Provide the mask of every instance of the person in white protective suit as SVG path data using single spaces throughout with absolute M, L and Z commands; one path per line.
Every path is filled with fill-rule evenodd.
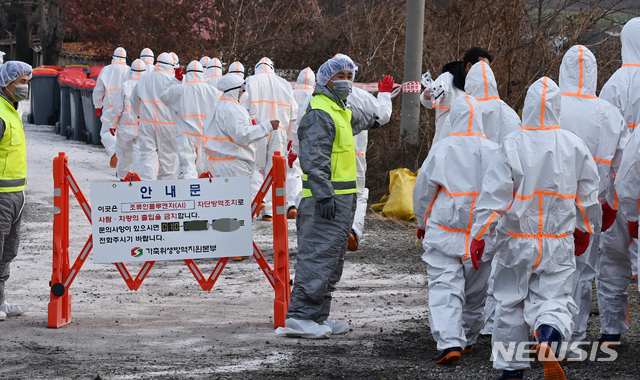
M 229 64 L 228 69 L 228 73 L 233 74 L 239 75 L 243 80 L 245 76 L 245 72 L 243 64 L 238 61 L 236 61 Z
M 499 144 L 507 135 L 520 129 L 521 125 L 521 120 L 515 111 L 499 98 L 495 76 L 488 63 L 482 60 L 474 64 L 468 72 L 465 81 L 464 92 L 475 98 L 478 103 L 475 109 L 480 115 L 482 122 L 484 134 L 488 140 Z M 485 323 L 480 333 L 490 335 L 492 331 L 495 306 L 495 299 L 492 294 L 493 284 L 493 277 L 490 275 L 488 293 L 485 303 Z M 495 240 L 493 236 L 486 239 L 485 255 L 488 259 L 492 258 L 495 251 Z M 450 119 L 448 116 L 443 127 L 443 131 L 450 131 Z
M 155 70 L 143 76 L 138 82 L 131 98 L 131 102 L 134 110 L 138 110 L 139 120 L 139 144 L 140 160 L 136 171 L 142 180 L 171 179 L 176 179 L 176 164 L 177 154 L 175 141 L 176 137 L 175 112 L 165 105 L 160 98 L 161 94 L 169 85 L 174 75 L 174 62 L 170 53 L 163 53 L 158 57 Z
M 205 122 L 204 133 L 207 139 L 205 149 L 210 162 L 209 169 L 213 177 L 225 177 L 252 176 L 255 168 L 256 158 L 256 142 L 264 138 L 279 127 L 279 120 L 266 120 L 257 125 L 252 124 L 248 111 L 238 101 L 245 89 L 244 80 L 237 75 L 227 74 L 218 82 L 218 89 L 224 93 L 215 108 L 209 114 Z
M 466 52 L 462 62 L 458 61 L 448 63 L 443 67 L 441 75 L 433 82 L 430 73 L 425 73 L 422 78 L 422 83 L 425 88 L 420 97 L 422 105 L 428 109 L 436 108 L 436 118 L 435 122 L 436 130 L 432 144 L 447 136 L 449 132 L 442 129 L 450 109 L 451 105 L 456 98 L 464 93 L 465 83 L 465 76 L 474 64 L 481 60 L 491 64 L 492 59 L 491 55 L 484 49 L 479 47 L 473 47 Z
M 180 67 L 179 57 L 178 57 L 176 53 L 172 52 L 170 52 L 171 57 L 172 57 L 174 68 L 175 69 L 179 67 Z
M 160 97 L 164 104 L 176 113 L 176 128 L 177 134 L 175 139 L 180 165 L 180 173 L 179 178 L 190 179 L 196 178 L 205 171 L 205 161 L 203 129 L 205 119 L 210 111 L 214 108 L 220 98 L 222 93 L 205 82 L 204 70 L 200 63 L 194 60 L 188 65 L 186 74 L 183 81 L 180 69 L 176 69 L 176 75 Z
M 288 162 L 286 186 L 287 188 L 287 219 L 295 219 L 297 214 L 297 206 L 301 200 L 302 192 L 302 179 L 301 181 L 302 172 L 297 156 L 299 142 L 297 136 L 297 128 L 301 118 L 300 111 L 303 102 L 310 100 L 315 86 L 315 74 L 311 68 L 307 67 L 299 73 L 296 84 L 293 90 L 293 96 L 298 106 L 298 116 L 295 123 L 290 123 L 289 132 L 289 142 L 287 147 L 288 153 Z
M 334 334 L 344 333 L 350 328 L 346 322 L 329 319 L 333 292 L 342 275 L 346 248 L 356 206 L 357 181 L 354 135 L 365 129 L 378 127 L 377 117 L 357 108 L 349 109 L 346 104 L 353 85 L 352 79 L 355 72 L 355 66 L 351 60 L 344 57 L 328 59 L 318 70 L 316 87 L 309 108 L 300 122 L 298 132 L 300 146 L 299 159 L 303 173 L 303 196 L 297 213 L 298 249 L 298 260 L 295 266 L 295 280 L 291 294 L 285 327 L 276 328 L 276 335 L 314 339 L 327 338 Z
M 530 368 L 529 361 L 518 360 L 518 355 L 505 355 L 510 345 L 528 341 L 530 328 L 536 331 L 538 343 L 535 350 L 544 367 L 545 378 L 565 379 L 564 371 L 557 359 L 562 340 L 570 339 L 573 328 L 573 318 L 579 310 L 572 298 L 572 276 L 575 269 L 575 256 L 584 253 L 600 217 L 598 195 L 599 179 L 596 165 L 586 144 L 573 133 L 560 129 L 561 96 L 558 86 L 550 78 L 544 77 L 531 84 L 525 99 L 522 128 L 506 137 L 501 143 L 500 154 L 485 173 L 480 196 L 476 204 L 475 220 L 471 229 L 472 242 L 469 254 L 481 259 L 484 247 L 484 237 L 497 228 L 493 295 L 497 301 L 492 338 L 493 355 L 493 367 L 502 371 L 499 379 L 522 379 L 524 369 Z
M 430 328 L 440 353 L 434 360 L 436 364 L 450 364 L 460 359 L 462 353 L 471 353 L 484 322 L 483 313 L 492 261 L 485 257 L 478 261 L 469 255 L 470 229 L 473 221 L 474 205 L 481 190 L 483 175 L 497 155 L 498 144 L 484 137 L 481 113 L 478 109 L 480 103 L 465 93 L 453 102 L 449 116 L 452 123 L 450 136 L 441 140 L 432 147 L 418 174 L 413 195 L 414 213 L 423 237 L 424 253 L 421 258 L 426 262 L 429 279 L 429 294 L 428 299 Z
M 272 61 L 265 56 L 255 65 L 255 75 L 246 78 L 247 98 L 243 104 L 249 109 L 249 113 L 258 125 L 265 120 L 280 120 L 279 129 L 274 131 L 266 138 L 257 142 L 257 157 L 256 168 L 251 183 L 253 197 L 259 190 L 272 167 L 272 157 L 276 151 L 284 155 L 289 138 L 287 131 L 291 123 L 295 123 L 298 110 L 298 106 L 293 96 L 292 88 L 289 82 L 275 74 Z M 272 199 L 270 190 L 265 196 L 263 212 L 263 220 L 272 220 Z
M 627 287 L 632 280 L 632 265 L 637 266 L 637 241 L 630 237 L 627 227 L 627 219 L 619 212 L 615 222 L 607 232 L 601 234 L 602 251 L 599 256 L 596 278 L 596 282 L 601 330 L 600 342 L 615 342 L 610 346 L 615 346 L 620 340 L 620 335 L 629 330 L 628 315 Z M 634 76 L 640 75 L 640 18 L 634 18 L 627 22 L 620 33 L 620 37 L 622 45 L 622 67 L 613 74 L 602 88 L 598 97 L 609 102 L 619 109 L 622 114 L 629 129 L 633 132 L 640 122 L 637 116 L 640 111 L 640 89 L 631 85 Z M 615 200 L 615 192 L 610 187 L 607 197 L 608 202 L 611 206 Z
M 130 80 L 124 82 L 117 92 L 114 100 L 113 113 L 117 117 L 116 136 L 116 155 L 118 159 L 116 170 L 117 179 L 124 180 L 127 174 L 136 169 L 139 156 L 138 144 L 136 144 L 138 136 L 138 118 L 137 113 L 133 108 L 131 102 L 131 96 L 141 76 L 148 71 L 145 62 L 140 59 L 136 59 L 131 66 Z
M 581 45 L 575 45 L 570 48 L 564 56 L 560 69 L 559 82 L 562 98 L 562 111 L 560 121 L 561 128 L 573 132 L 585 142 L 595 160 L 600 179 L 599 183 L 598 198 L 602 206 L 602 221 L 595 230 L 589 247 L 584 254 L 576 258 L 576 270 L 573 277 L 573 298 L 580 310 L 574 319 L 574 327 L 570 343 L 584 341 L 586 337 L 587 322 L 591 310 L 592 286 L 600 253 L 600 234 L 615 222 L 617 205 L 615 199 L 608 203 L 607 192 L 618 168 L 621 154 L 629 139 L 630 133 L 619 110 L 608 102 L 596 97 L 597 79 L 597 65 L 595 57 L 589 49 Z M 571 352 L 570 357 L 576 356 Z
M 128 80 L 130 71 L 130 67 L 126 64 L 126 52 L 124 48 L 119 47 L 115 49 L 112 58 L 112 63 L 101 70 L 96 82 L 92 95 L 93 102 L 95 109 L 95 115 L 99 117 L 102 125 L 100 133 L 102 143 L 111 159 L 110 165 L 115 169 L 117 162 L 117 158 L 115 151 L 116 137 L 110 130 L 116 128 L 117 121 L 117 117 L 112 111 L 116 93 L 124 81 Z
M 143 49 L 140 55 L 140 59 L 145 63 L 147 70 L 148 71 L 153 71 L 154 69 L 154 62 L 155 56 L 153 52 L 150 48 L 146 48 L 144 49 Z
M 206 71 L 206 82 L 217 90 L 217 86 L 223 75 L 222 64 L 218 58 L 213 58 L 209 60 L 209 61 L 205 67 Z

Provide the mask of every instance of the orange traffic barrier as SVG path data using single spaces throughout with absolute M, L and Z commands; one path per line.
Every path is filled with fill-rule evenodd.
M 62 151 L 53 161 L 54 189 L 53 256 L 53 271 L 50 284 L 51 288 L 48 309 L 48 327 L 59 328 L 71 322 L 71 297 L 68 290 L 92 249 L 93 242 L 91 234 L 72 267 L 70 266 L 69 249 L 69 190 L 71 190 L 91 224 L 91 208 L 70 171 L 68 165 L 68 158 Z M 273 187 L 272 195 L 275 214 L 273 219 L 274 247 L 274 268 L 272 269 L 254 242 L 253 247 L 253 256 L 274 289 L 274 327 L 284 327 L 291 289 L 289 267 L 288 231 L 286 199 L 286 159 L 276 151 L 273 157 L 273 165 L 251 206 L 252 217 L 255 217 L 258 209 L 269 189 Z M 210 292 L 230 258 L 224 257 L 218 260 L 211 274 L 206 278 L 193 259 L 184 259 L 185 263 L 203 290 Z M 151 270 L 155 261 L 146 261 L 135 278 L 131 276 L 124 263 L 114 263 L 130 290 L 137 290 Z M 140 181 L 139 176 L 135 173 L 128 173 L 124 181 Z M 212 178 L 211 173 L 203 173 L 200 178 Z

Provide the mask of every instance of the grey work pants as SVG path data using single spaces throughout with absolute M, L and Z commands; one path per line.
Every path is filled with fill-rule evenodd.
M 287 318 L 293 318 L 303 320 L 312 320 L 320 324 L 328 318 L 330 312 L 332 293 L 342 274 L 345 254 L 356 207 L 356 194 L 335 195 L 336 215 L 333 221 L 321 218 L 319 208 L 313 197 L 303 198 L 297 213 L 298 249 L 297 262 L 295 266 L 295 278 Z
M 16 256 L 18 251 L 20 236 L 20 226 L 22 210 L 24 203 L 24 192 L 20 192 L 0 193 L 0 305 L 5 301 L 4 297 L 5 283 L 10 275 L 10 264 Z

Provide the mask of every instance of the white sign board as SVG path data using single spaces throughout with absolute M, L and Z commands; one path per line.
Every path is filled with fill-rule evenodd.
M 95 263 L 134 262 L 212 258 L 253 255 L 252 240 L 250 181 L 249 177 L 231 177 L 226 178 L 98 183 L 91 183 L 92 226 L 93 238 L 93 259 Z

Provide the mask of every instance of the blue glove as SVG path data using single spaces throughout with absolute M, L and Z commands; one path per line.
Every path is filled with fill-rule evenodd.
M 319 204 L 320 212 L 320 216 L 325 219 L 331 220 L 335 218 L 336 209 L 335 205 L 335 201 L 333 197 L 328 197 L 316 202 Z

